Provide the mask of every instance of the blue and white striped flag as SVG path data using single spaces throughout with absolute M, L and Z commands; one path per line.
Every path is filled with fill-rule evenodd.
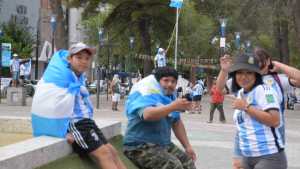
M 25 76 L 26 74 L 29 75 L 31 71 L 31 64 L 32 60 L 30 59 L 29 61 L 24 64 L 25 68 Z
M 163 90 L 158 82 L 154 76 L 155 75 L 150 75 L 140 81 L 133 86 L 126 102 L 125 107 L 125 112 L 129 120 L 133 119 L 135 117 L 134 115 L 139 109 L 151 106 L 156 106 L 165 105 L 169 104 L 176 99 L 175 91 L 172 96 L 173 97 L 169 97 L 163 94 Z M 169 118 L 171 118 L 176 121 L 176 120 L 180 119 L 180 113 L 178 112 L 173 112 L 169 114 Z
M 32 121 L 33 135 L 36 136 L 45 135 L 59 137 L 65 137 L 68 127 L 71 118 L 74 111 L 75 103 L 75 97 L 81 94 L 83 88 L 85 88 L 85 77 L 83 74 L 78 78 L 76 77 L 71 69 L 67 59 L 69 52 L 65 50 L 60 50 L 54 54 L 42 78 L 38 83 L 34 97 L 32 103 Z M 90 114 L 93 112 L 91 103 L 87 105 L 90 110 Z M 83 96 L 83 100 L 88 99 L 88 93 Z
M 169 5 L 170 7 L 177 8 L 181 8 L 183 4 L 183 0 L 171 0 L 170 4 Z

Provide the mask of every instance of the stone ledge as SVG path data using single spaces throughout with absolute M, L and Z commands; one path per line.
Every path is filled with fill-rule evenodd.
M 300 109 L 300 103 L 295 103 L 294 105 L 294 109 L 295 111 L 299 111 Z
M 28 117 L 24 117 L 6 116 L 1 116 L 0 119 L 0 132 L 11 133 L 32 133 L 31 120 L 32 119 Z
M 32 169 L 44 165 L 61 158 L 71 154 L 72 150 L 71 146 L 67 143 L 65 139 L 51 137 L 45 136 L 41 136 L 13 144 L 1 147 L 0 150 L 0 163 L 1 169 Z M 121 134 L 121 122 L 116 121 L 104 120 L 96 120 L 97 124 L 102 131 L 108 140 L 113 137 Z
M 8 87 L 7 90 L 7 105 L 12 106 L 25 106 L 26 104 L 26 97 L 25 88 L 21 87 Z

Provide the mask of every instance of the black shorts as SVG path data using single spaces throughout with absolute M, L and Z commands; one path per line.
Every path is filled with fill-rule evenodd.
M 107 141 L 103 134 L 92 119 L 85 118 L 77 122 L 70 122 L 68 132 L 73 136 L 75 141 L 72 145 L 73 148 L 75 152 L 82 155 L 82 154 L 86 154 L 90 153 L 105 144 L 107 144 Z
M 192 97 L 194 98 L 191 100 L 196 101 L 201 101 L 202 96 L 200 95 L 196 95 Z

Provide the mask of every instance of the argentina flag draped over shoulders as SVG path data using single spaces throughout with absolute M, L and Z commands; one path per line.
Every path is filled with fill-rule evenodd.
M 81 87 L 85 85 L 85 76 L 76 77 L 72 70 L 70 68 L 67 58 L 69 56 L 69 52 L 66 50 L 60 50 L 54 54 L 48 66 L 41 79 L 37 85 L 35 94 L 32 103 L 32 121 L 33 135 L 35 136 L 46 135 L 58 137 L 65 137 L 68 127 L 73 111 L 75 102 L 75 98 L 81 91 Z
M 169 6 L 175 8 L 181 8 L 183 4 L 183 0 L 171 0 Z
M 125 107 L 125 112 L 128 119 L 129 120 L 133 119 L 135 117 L 134 115 L 139 109 L 151 106 L 155 107 L 156 106 L 165 105 L 169 104 L 176 99 L 175 91 L 172 96 L 167 96 L 163 94 L 163 90 L 154 75 L 150 75 L 140 81 L 133 86 L 126 102 Z M 169 117 L 176 121 L 176 120 L 180 119 L 180 113 L 178 112 L 173 112 L 169 114 Z

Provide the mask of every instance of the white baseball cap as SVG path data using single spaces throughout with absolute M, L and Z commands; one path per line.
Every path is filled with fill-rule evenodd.
M 71 46 L 69 49 L 70 55 L 72 55 L 76 54 L 81 51 L 83 50 L 87 50 L 90 54 L 90 55 L 94 55 L 96 53 L 96 49 L 85 44 L 81 42 L 77 42 L 79 43 L 76 43 L 72 45 Z
M 164 49 L 163 48 L 159 48 L 158 51 L 159 52 L 164 52 Z

